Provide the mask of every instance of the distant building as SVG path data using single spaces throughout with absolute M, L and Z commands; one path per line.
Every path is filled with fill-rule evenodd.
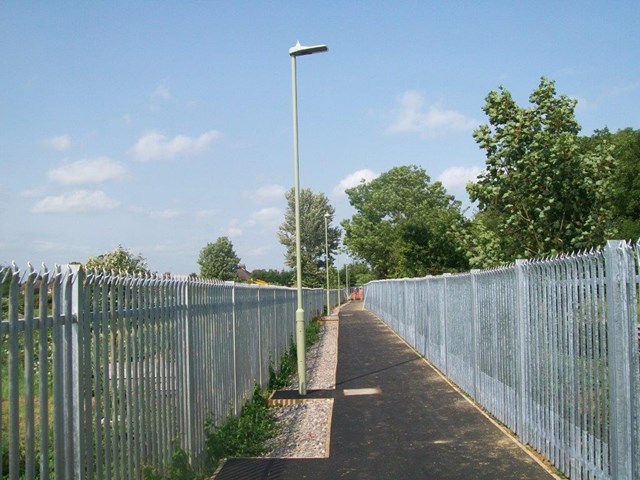
M 236 274 L 239 281 L 244 282 L 248 282 L 251 277 L 251 272 L 248 271 L 245 264 L 240 264 L 237 269 L 237 270 Z

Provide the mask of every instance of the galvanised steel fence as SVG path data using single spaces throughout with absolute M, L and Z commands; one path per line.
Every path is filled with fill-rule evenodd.
M 632 245 L 618 241 L 609 241 L 605 249 L 549 259 L 522 261 L 504 268 L 443 276 L 370 282 L 365 287 L 365 305 L 387 323 L 420 353 L 501 422 L 548 459 L 563 473 L 573 479 L 640 479 L 640 375 L 638 349 L 638 331 L 640 244 Z
M 277 370 L 279 359 L 295 335 L 296 289 L 209 282 L 201 279 L 134 277 L 103 273 L 87 274 L 75 267 L 37 273 L 32 268 L 22 273 L 15 267 L 0 271 L 0 456 L 0 478 L 121 479 L 141 478 L 142 466 L 161 467 L 167 464 L 178 447 L 188 452 L 195 466 L 203 464 L 205 452 L 205 421 L 217 422 L 237 412 L 257 384 L 267 386 L 270 364 Z M 305 321 L 322 312 L 325 295 L 323 289 L 304 289 Z

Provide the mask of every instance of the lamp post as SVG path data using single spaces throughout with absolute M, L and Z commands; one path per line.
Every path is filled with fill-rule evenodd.
M 349 271 L 348 264 L 345 264 L 345 269 L 346 283 L 346 287 L 347 299 L 351 298 L 350 297 L 350 284 Z
M 327 285 L 326 286 L 326 294 L 327 316 L 331 315 L 330 314 L 330 303 L 329 280 L 329 263 L 328 240 L 328 219 L 330 218 L 330 214 L 328 212 L 324 214 L 325 228 L 325 259 L 326 281 Z
M 329 51 L 326 45 L 307 46 L 302 46 L 298 41 L 295 46 L 289 49 L 291 60 L 292 90 L 293 118 L 293 139 L 294 161 L 294 186 L 295 208 L 296 250 L 296 273 L 297 295 L 296 326 L 297 359 L 299 386 L 299 395 L 306 395 L 305 339 L 304 328 L 304 312 L 302 298 L 301 246 L 300 223 L 300 196 L 299 173 L 298 130 L 297 97 L 297 84 L 296 61 L 296 57 L 317 53 Z
M 340 270 L 337 264 L 336 263 L 337 279 L 337 303 L 339 308 L 341 305 L 340 286 Z

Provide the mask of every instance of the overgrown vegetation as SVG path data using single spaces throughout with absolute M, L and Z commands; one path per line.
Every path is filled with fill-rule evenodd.
M 275 369 L 272 362 L 269 366 L 269 376 L 268 391 L 272 391 L 281 389 L 287 386 L 291 378 L 296 371 L 297 355 L 297 349 L 296 344 L 292 341 L 290 344 L 288 349 L 283 352 L 280 361 L 279 370 Z
M 246 457 L 262 455 L 266 450 L 266 441 L 277 434 L 275 417 L 268 407 L 266 398 L 258 385 L 256 384 L 252 397 L 246 402 L 238 416 L 230 416 L 220 425 L 216 425 L 212 422 L 207 422 L 205 429 L 207 435 L 206 444 L 207 455 L 210 463 L 215 467 L 221 459 L 232 457 Z
M 194 471 L 189 462 L 189 457 L 187 453 L 179 447 L 174 452 L 171 460 L 167 466 L 165 474 L 148 466 L 143 467 L 143 480 L 199 480 L 203 479 L 207 476 L 202 473 L 198 473 Z
M 260 386 L 256 384 L 252 395 L 243 406 L 238 417 L 231 414 L 222 422 L 217 423 L 213 420 L 207 421 L 205 425 L 206 438 L 205 443 L 207 463 L 203 472 L 196 472 L 190 464 L 188 454 L 177 446 L 169 464 L 163 469 L 143 468 L 143 480 L 200 480 L 213 473 L 223 458 L 260 456 L 266 452 L 266 442 L 277 435 L 278 431 L 275 418 L 267 403 L 268 395 L 271 391 L 287 387 L 296 371 L 297 359 L 297 345 L 292 341 L 281 357 L 278 372 L 271 364 L 269 368 L 270 377 L 266 391 L 262 391 Z M 315 319 L 310 322 L 305 331 L 305 343 L 308 348 L 318 341 L 321 323 Z

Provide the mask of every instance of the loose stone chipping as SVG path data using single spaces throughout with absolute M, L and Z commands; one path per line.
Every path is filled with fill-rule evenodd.
M 330 429 L 333 404 L 333 399 L 315 399 L 298 404 L 274 409 L 280 432 L 278 436 L 269 442 L 270 451 L 263 457 L 270 458 L 323 458 L 329 456 Z M 335 389 L 335 378 L 337 362 L 338 330 L 338 322 L 331 321 L 322 323 L 319 341 L 307 351 L 306 359 L 308 383 L 308 390 L 322 389 L 321 390 Z M 296 376 L 288 388 L 297 388 L 298 381 Z

